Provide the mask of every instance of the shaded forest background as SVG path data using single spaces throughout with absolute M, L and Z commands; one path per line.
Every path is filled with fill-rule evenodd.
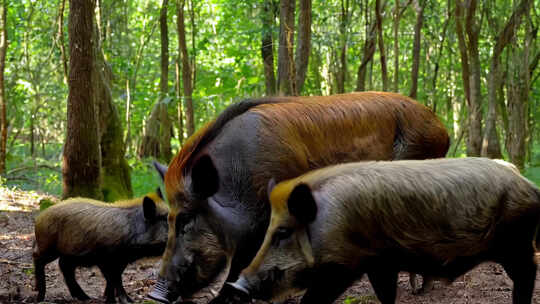
M 155 158 L 166 164 L 190 135 L 232 103 L 246 98 L 270 95 L 324 95 L 363 90 L 394 91 L 413 97 L 436 112 L 451 133 L 450 156 L 485 156 L 508 159 L 522 169 L 528 177 L 540 183 L 540 73 L 539 4 L 532 0 L 437 0 L 331 0 L 327 1 L 291 0 L 132 0 L 105 1 L 99 0 L 11 1 L 1 0 L 0 21 L 0 164 L 3 185 L 48 192 L 65 197 L 82 194 L 111 201 L 153 190 L 149 159 Z M 71 93 L 79 71 L 73 63 L 75 47 L 91 41 L 88 54 L 92 66 L 86 94 L 90 121 L 89 132 L 96 136 L 73 136 L 68 126 L 69 113 L 74 113 Z M 97 168 L 93 175 L 95 185 L 74 190 L 64 184 L 69 180 L 69 156 L 85 152 L 92 156 Z M 81 16 L 69 14 L 87 4 L 88 37 L 81 36 L 69 22 L 80 22 Z M 80 152 L 72 150 L 85 144 Z

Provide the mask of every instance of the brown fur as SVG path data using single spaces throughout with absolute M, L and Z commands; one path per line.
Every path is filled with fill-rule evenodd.
M 293 172 L 302 172 L 331 163 L 348 162 L 363 159 L 389 160 L 394 159 L 435 158 L 444 156 L 449 146 L 449 138 L 444 127 L 436 118 L 430 109 L 409 98 L 399 94 L 386 92 L 358 92 L 338 95 L 307 97 L 277 97 L 247 110 L 261 116 L 264 127 L 261 136 L 272 139 L 276 142 L 287 143 L 290 147 L 285 151 L 276 151 L 272 145 L 262 147 L 261 154 L 255 156 L 263 162 L 267 159 L 275 159 L 268 154 L 282 153 L 278 161 L 286 161 L 293 167 L 302 167 L 298 170 L 289 170 Z M 183 181 L 187 166 L 194 156 L 192 152 L 203 149 L 198 144 L 213 131 L 214 120 L 201 129 L 190 138 L 171 162 L 165 180 L 168 196 L 178 195 L 169 190 L 183 191 Z M 411 152 L 393 151 L 393 143 L 398 135 L 403 135 L 403 140 L 414 144 L 423 143 L 421 147 L 413 147 Z M 255 179 L 259 189 L 265 189 L 268 177 L 260 176 Z M 330 147 L 350 147 L 350 151 L 334 150 Z M 404 134 L 396 134 L 403 129 L 407 129 Z M 343 143 L 354 140 L 352 145 Z M 181 207 L 172 204 L 171 208 Z M 312 142 L 305 142 L 308 137 Z M 284 167 L 285 171 L 291 167 Z
M 264 299 L 283 296 L 288 291 L 308 289 L 302 303 L 329 303 L 352 282 L 366 272 L 382 304 L 394 303 L 397 272 L 411 271 L 453 280 L 483 261 L 494 261 L 501 264 L 514 282 L 513 303 L 530 303 L 536 274 L 536 265 L 534 258 L 540 225 L 540 189 L 520 175 L 510 163 L 478 158 L 415 161 L 350 163 L 324 168 L 278 184 L 271 193 L 272 216 L 263 244 L 251 264 L 233 286 Z M 343 276 L 343 283 L 334 289 L 318 290 L 320 282 L 327 282 L 330 274 Z M 304 222 L 298 217 L 301 213 L 292 214 L 291 203 L 297 212 L 315 210 L 306 206 L 316 206 L 316 216 L 311 222 Z M 293 231 L 285 238 L 277 238 L 283 229 Z M 308 194 L 297 195 L 299 187 L 309 190 Z M 306 232 L 311 237 L 306 246 L 303 237 Z M 333 295 L 326 298 L 325 293 Z
M 162 199 L 155 193 L 149 193 L 144 199 L 149 198 L 155 205 L 155 215 L 150 219 L 145 219 L 143 213 L 143 197 L 114 203 L 106 203 L 86 198 L 72 198 L 50 207 L 44 211 L 36 218 L 35 229 L 36 240 L 33 255 L 36 272 L 36 286 L 39 292 L 38 299 L 43 300 L 45 293 L 45 283 L 44 266 L 59 257 L 61 268 L 72 296 L 82 299 L 88 298 L 74 279 L 72 271 L 78 266 L 85 266 L 98 265 L 104 274 L 107 281 L 107 301 L 114 301 L 114 292 L 118 287 L 118 296 L 123 300 L 129 299 L 122 288 L 120 276 L 127 264 L 141 257 L 161 255 L 165 245 L 166 229 L 162 229 L 161 235 L 145 235 L 151 228 L 158 229 L 160 221 L 165 228 L 166 215 L 169 209 Z

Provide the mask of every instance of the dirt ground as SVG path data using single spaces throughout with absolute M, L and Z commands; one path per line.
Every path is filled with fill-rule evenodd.
M 33 219 L 38 214 L 39 200 L 44 196 L 33 193 L 29 193 L 0 188 L 0 303 L 34 303 L 35 299 L 33 268 L 31 255 L 33 239 Z M 408 274 L 402 273 L 399 279 L 400 297 L 397 303 L 405 304 L 444 303 L 460 304 L 487 303 L 511 303 L 512 282 L 499 265 L 486 262 L 449 286 L 436 282 L 434 290 L 424 295 L 412 295 L 408 280 Z M 159 265 L 159 258 L 142 260 L 130 265 L 123 274 L 124 287 L 133 300 L 142 303 L 155 282 Z M 46 267 L 46 282 L 47 288 L 46 301 L 52 303 L 80 303 L 71 298 L 59 270 L 57 260 Z M 97 267 L 78 269 L 77 274 L 78 282 L 93 300 L 82 302 L 87 304 L 104 303 L 103 296 L 105 282 Z M 366 278 L 364 278 L 351 287 L 336 303 L 359 304 L 374 304 L 378 302 Z M 540 304 L 540 271 L 537 276 L 537 281 L 533 303 Z

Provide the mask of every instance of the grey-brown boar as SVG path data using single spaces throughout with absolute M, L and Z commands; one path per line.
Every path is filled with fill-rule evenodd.
M 151 193 L 141 198 L 113 203 L 107 203 L 85 198 L 72 198 L 46 209 L 37 217 L 35 225 L 35 234 L 36 240 L 33 255 L 35 269 L 36 287 L 38 291 L 37 301 L 44 301 L 46 288 L 45 275 L 45 265 L 59 257 L 59 265 L 64 277 L 67 286 L 72 296 L 80 300 L 90 299 L 75 280 L 75 268 L 79 266 L 90 266 L 97 265 L 106 279 L 105 295 L 107 302 L 115 302 L 115 292 L 121 302 L 132 302 L 123 287 L 121 275 L 128 264 L 143 257 L 160 256 L 165 248 L 167 237 L 167 219 L 168 207 L 164 202 L 158 189 L 158 193 Z
M 331 303 L 354 281 L 366 273 L 381 304 L 395 303 L 397 275 L 400 270 L 453 280 L 484 261 L 493 261 L 501 264 L 514 283 L 513 304 L 531 303 L 537 268 L 534 256 L 537 243 L 540 218 L 540 190 L 508 165 L 484 158 L 465 158 L 418 161 L 374 162 L 344 164 L 321 169 L 278 184 L 271 192 L 271 219 L 264 241 L 255 258 L 232 286 L 256 298 L 265 299 L 281 298 L 293 292 L 306 290 L 301 303 Z M 225 300 L 216 299 L 215 304 Z

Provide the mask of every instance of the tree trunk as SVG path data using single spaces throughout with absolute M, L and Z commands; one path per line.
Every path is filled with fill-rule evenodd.
M 496 113 L 497 101 L 497 90 L 500 85 L 500 74 L 499 70 L 500 60 L 500 56 L 505 47 L 510 43 L 521 23 L 522 17 L 529 9 L 532 0 L 522 0 L 507 22 L 503 30 L 499 33 L 492 53 L 491 68 L 489 72 L 488 82 L 488 114 L 486 120 L 485 132 L 483 138 L 481 155 L 493 158 L 502 158 L 496 126 L 497 112 Z M 523 106 L 516 106 L 520 116 L 524 110 L 520 110 Z M 516 89 L 517 93 L 510 93 L 513 95 L 519 95 L 519 89 Z M 522 117 L 521 120 L 526 122 L 527 117 Z M 525 67 L 528 67 L 528 61 L 525 61 Z M 522 68 L 524 70 L 528 73 L 528 69 Z M 512 118 L 517 117 L 511 114 Z M 526 84 L 528 88 L 528 79 Z M 510 130 L 511 133 L 516 130 Z M 520 133 L 519 135 L 524 135 Z
M 92 75 L 94 95 L 94 103 L 98 108 L 98 125 L 101 153 L 101 190 L 103 194 L 103 200 L 109 202 L 131 198 L 133 194 L 130 175 L 130 168 L 125 158 L 125 148 L 123 140 L 123 129 L 118 111 L 113 101 L 110 86 L 113 77 L 111 68 L 105 59 L 101 43 L 99 39 L 102 35 L 100 33 L 100 28 L 94 25 L 94 59 Z
M 180 76 L 180 56 L 178 56 L 176 61 L 175 64 L 175 87 L 177 103 L 177 108 L 178 130 L 178 139 L 181 147 L 183 144 L 184 140 L 184 136 L 183 109 L 181 100 L 180 95 L 181 97 Z
M 272 96 L 276 94 L 276 82 L 274 70 L 273 36 L 273 31 L 275 15 L 274 3 L 273 0 L 263 0 L 262 21 L 262 38 L 261 53 L 263 61 L 264 69 L 266 93 L 267 96 Z
M 394 82 L 393 80 L 394 89 L 393 87 L 394 92 L 399 92 L 399 38 L 398 33 L 399 35 L 399 29 L 400 19 L 401 15 L 399 14 L 400 8 L 400 0 L 395 0 L 394 17 L 393 29 L 394 39 Z
M 93 27 L 95 2 L 91 0 L 70 0 L 69 29 L 70 64 L 69 71 L 69 88 L 67 114 L 67 132 L 63 156 L 63 198 L 78 196 L 89 197 L 102 200 L 102 193 L 100 189 L 100 179 L 101 157 L 97 116 L 92 84 L 93 64 Z
M 304 85 L 307 69 L 311 46 L 311 36 L 312 2 L 311 0 L 299 0 L 298 34 L 296 54 L 295 57 L 296 68 L 295 85 L 297 93 L 301 93 Z
M 279 95 L 297 95 L 296 89 L 294 56 L 293 52 L 294 48 L 294 30 L 295 0 L 280 0 L 280 27 L 278 55 L 278 81 L 277 86 Z
M 381 71 L 383 87 L 382 90 L 384 91 L 388 91 L 388 78 L 386 58 L 386 54 L 384 45 L 383 32 L 382 28 L 383 24 L 382 12 L 384 9 L 386 1 L 381 4 L 381 0 L 376 0 L 376 23 L 378 38 L 378 43 L 380 56 L 381 66 Z
M 450 24 L 451 16 L 451 4 L 450 0 L 448 0 L 447 16 L 440 34 L 441 40 L 438 51 L 437 58 L 435 62 L 432 81 L 431 91 L 430 95 L 430 99 L 433 103 L 432 111 L 436 113 L 437 107 L 436 93 L 437 85 L 437 81 L 439 73 L 440 66 L 440 62 L 443 57 L 444 46 L 447 34 L 448 25 Z M 453 55 L 449 51 L 448 56 L 450 57 Z M 449 62 L 453 62 L 450 59 Z M 448 100 L 450 100 L 450 95 Z M 447 108 L 450 109 L 452 108 Z
M 348 34 L 349 12 L 349 0 L 341 0 L 340 24 L 339 27 L 340 32 L 339 61 L 338 59 L 339 65 L 336 72 L 336 81 L 337 93 L 345 93 L 345 86 L 347 71 L 347 54 Z
M 64 16 L 65 4 L 65 0 L 61 0 L 59 11 L 58 20 L 58 25 L 57 40 L 56 42 L 59 47 L 60 51 L 63 70 L 64 79 L 64 83 L 67 84 L 68 74 L 68 68 L 65 48 L 64 37 L 64 33 L 63 28 L 64 30 Z
M 6 28 L 7 24 L 6 13 L 7 7 L 6 0 L 2 0 L 0 4 L 0 174 L 4 174 L 6 167 L 6 159 L 7 129 L 7 117 L 6 113 L 7 105 L 5 90 L 4 71 L 5 73 L 5 61 L 7 50 L 8 45 L 7 38 L 7 30 Z
M 160 140 L 160 159 L 168 164 L 172 157 L 171 146 L 171 132 L 172 124 L 168 114 L 168 106 L 169 102 L 165 100 L 168 98 L 168 81 L 169 51 L 168 46 L 169 42 L 168 35 L 167 12 L 168 4 L 168 0 L 163 0 L 160 16 L 161 42 L 161 66 L 160 89 L 160 132 L 159 136 Z
M 477 0 L 470 0 L 465 21 L 465 28 L 468 39 L 468 50 L 470 61 L 470 66 L 471 70 L 470 75 L 470 89 L 471 107 L 469 108 L 471 121 L 470 122 L 474 129 L 474 139 L 475 151 L 478 144 L 481 144 L 482 128 L 482 107 L 481 84 L 481 67 L 479 55 L 479 50 L 478 46 L 480 29 L 482 24 L 475 21 L 476 19 L 476 14 Z
M 393 27 L 394 41 L 394 75 L 393 88 L 394 92 L 399 92 L 399 26 L 401 18 L 406 9 L 412 0 L 408 0 L 406 4 L 401 8 L 400 5 L 400 0 L 395 0 L 394 17 Z
M 461 58 L 463 85 L 469 111 L 467 123 L 468 128 L 467 151 L 468 156 L 480 156 L 482 137 L 482 112 L 480 94 L 480 77 L 477 35 L 480 27 L 473 24 L 476 5 L 476 0 L 472 0 L 465 3 L 461 0 L 457 0 L 455 9 L 456 13 L 456 29 Z M 466 17 L 466 28 L 464 28 L 463 22 Z M 469 39 L 469 44 L 465 38 L 466 33 Z M 467 11 L 467 16 L 465 17 L 464 11 Z
M 366 40 L 364 43 L 363 50 L 362 59 L 357 71 L 357 80 L 356 91 L 365 91 L 366 74 L 369 62 L 373 59 L 374 51 L 375 53 L 376 33 L 376 23 L 369 24 L 370 20 L 369 15 L 368 4 L 366 0 L 365 12 L 366 26 L 365 25 L 366 36 Z
M 530 41 L 526 41 L 522 52 L 515 50 L 512 57 L 513 64 L 509 67 L 512 71 L 511 75 L 508 79 L 507 95 L 509 118 L 509 128 L 506 139 L 506 145 L 510 161 L 517 166 L 520 170 L 524 169 L 526 154 L 526 148 L 528 129 L 527 125 L 529 93 L 529 74 L 527 69 L 518 68 L 528 64 Z
M 424 11 L 425 1 L 421 0 L 415 0 L 414 2 L 415 8 L 417 15 L 416 21 L 414 29 L 413 57 L 412 69 L 411 74 L 411 89 L 409 95 L 411 98 L 416 99 L 417 97 L 418 79 L 419 69 L 421 41 L 421 31 L 423 24 L 423 15 Z
M 137 153 L 140 158 L 147 157 L 152 157 L 158 159 L 160 155 L 160 143 L 159 139 L 160 131 L 160 126 L 161 104 L 159 98 L 155 103 L 149 116 L 146 120 L 145 123 L 142 140 Z
M 171 129 L 172 125 L 168 113 L 169 96 L 168 98 L 168 65 L 169 61 L 168 40 L 167 12 L 168 0 L 163 0 L 159 20 L 160 26 L 161 48 L 161 64 L 160 87 L 160 92 L 159 97 L 156 101 L 151 113 L 146 122 L 144 133 L 138 153 L 139 157 L 152 157 L 157 158 L 164 162 L 168 163 L 172 156 L 170 141 L 171 141 Z
M 177 20 L 178 42 L 179 52 L 182 56 L 182 79 L 184 95 L 185 111 L 185 119 L 187 135 L 189 137 L 193 134 L 195 129 L 194 120 L 194 115 L 192 97 L 193 90 L 192 87 L 192 69 L 190 65 L 190 59 L 188 55 L 185 34 L 184 8 L 185 4 L 185 0 L 177 0 Z
M 96 52 L 95 68 L 94 75 L 96 90 L 95 101 L 99 108 L 99 123 L 102 166 L 101 174 L 103 199 L 110 202 L 133 197 L 133 192 L 130 175 L 130 168 L 125 157 L 125 150 L 123 142 L 123 129 L 118 111 L 112 99 L 112 95 L 110 87 L 112 72 L 110 68 L 103 57 L 101 52 Z

